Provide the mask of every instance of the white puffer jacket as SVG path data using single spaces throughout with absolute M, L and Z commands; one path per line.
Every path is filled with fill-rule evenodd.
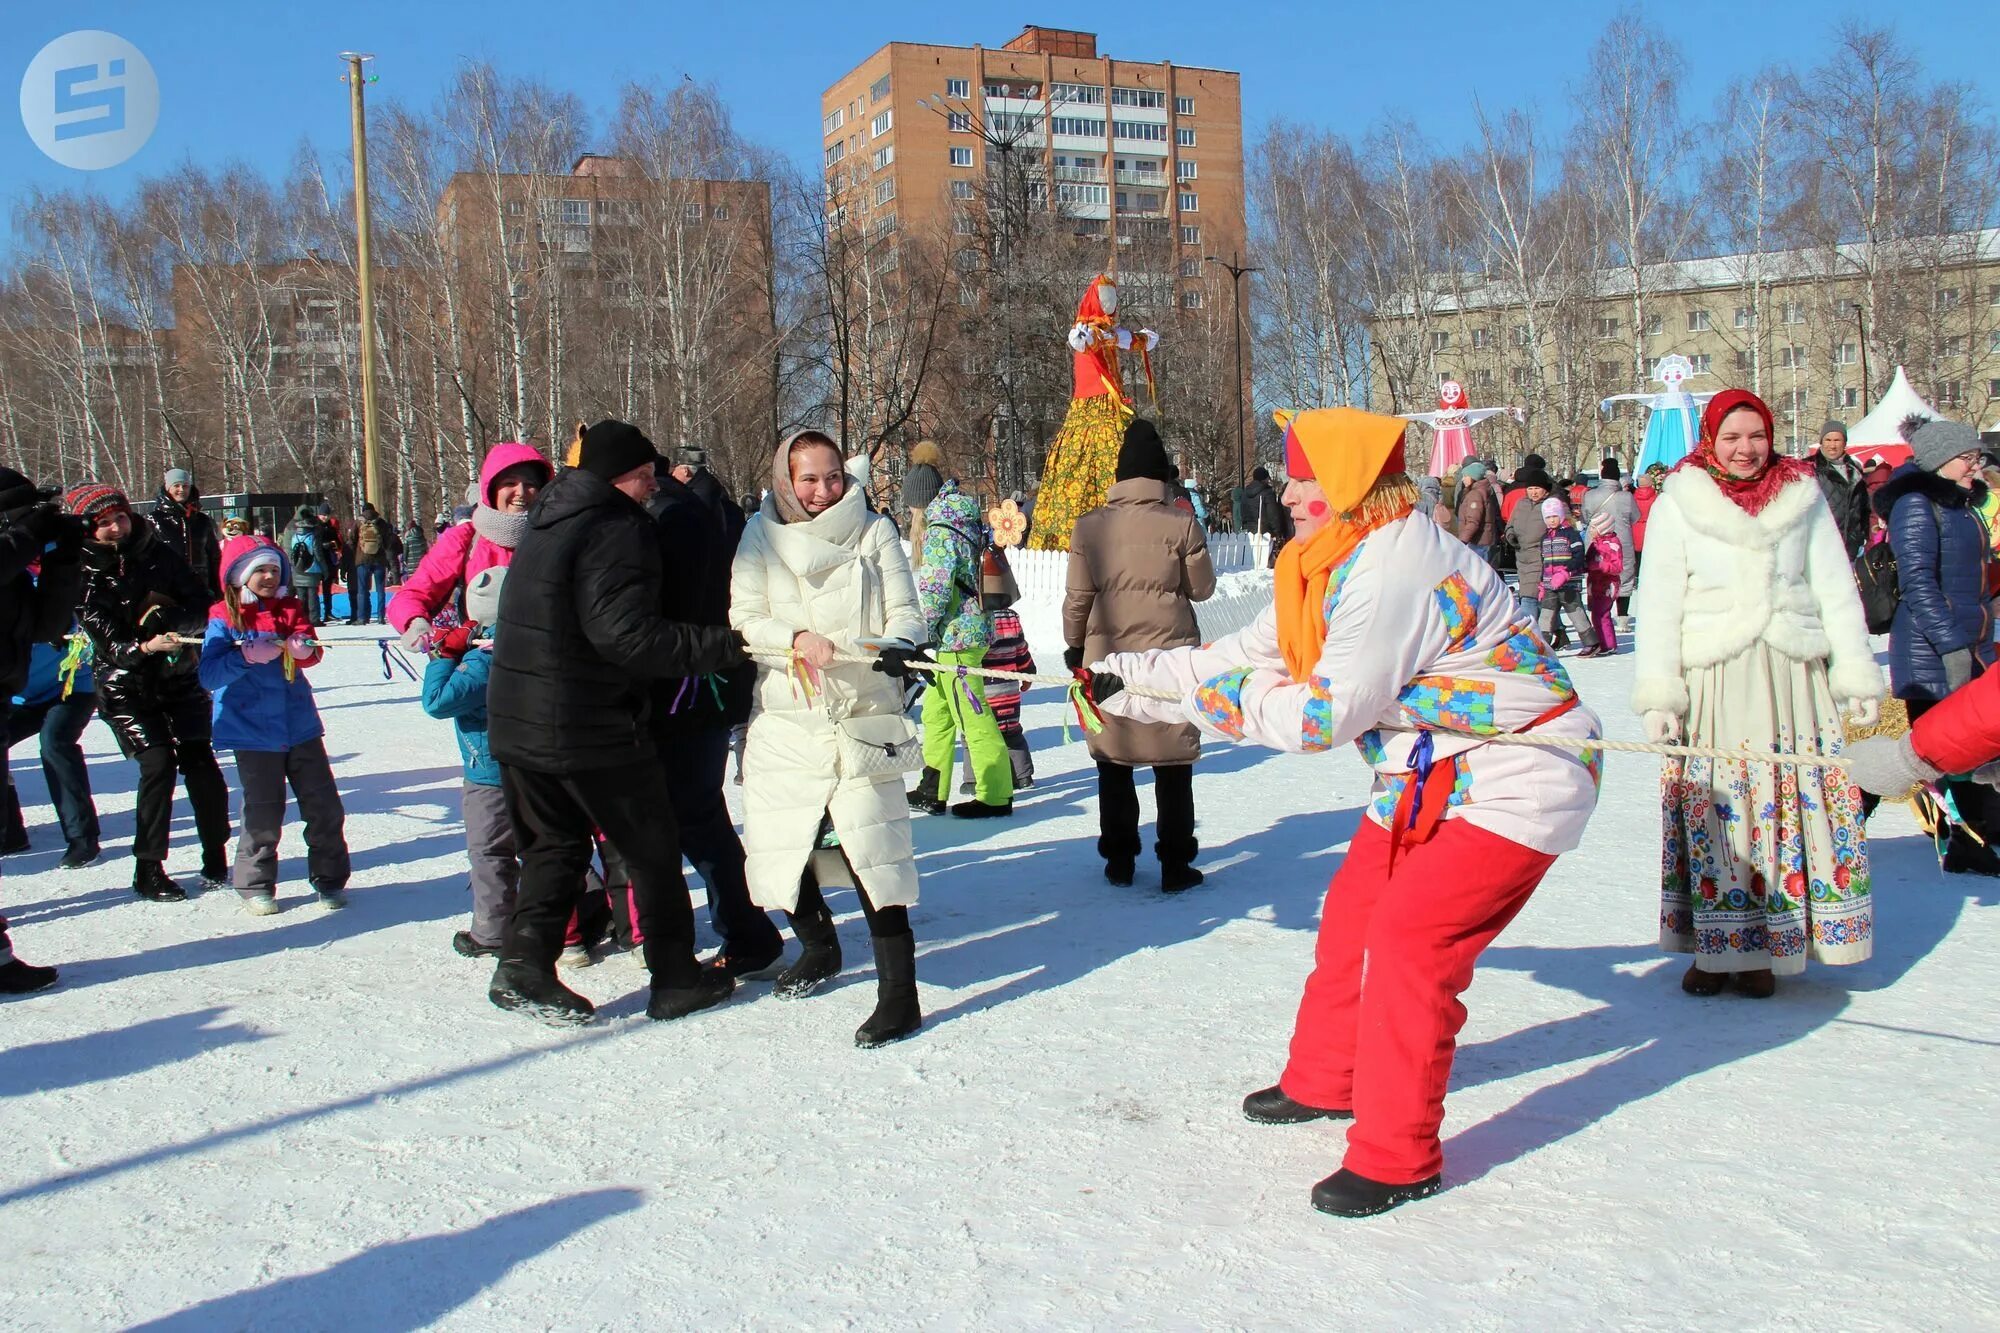
M 1686 713 L 1690 699 L 1684 671 L 1731 659 L 1761 641 L 1789 659 L 1826 662 L 1829 688 L 1837 700 L 1878 699 L 1885 690 L 1868 638 L 1862 607 L 1842 540 L 1816 481 L 1809 476 L 1789 484 L 1755 517 L 1730 500 L 1704 471 L 1686 467 L 1670 474 L 1650 512 L 1641 574 L 1633 605 L 1636 621 L 1634 710 Z
M 746 870 L 752 897 L 761 907 L 796 910 L 800 877 L 816 843 L 822 812 L 829 812 L 850 864 L 876 906 L 911 906 L 917 901 L 918 881 L 904 781 L 900 775 L 849 777 L 842 772 L 835 718 L 900 715 L 902 684 L 866 665 L 834 665 L 810 702 L 780 662 L 760 658 L 757 691 L 744 757 Z M 798 631 L 809 630 L 830 639 L 842 652 L 857 652 L 860 638 L 899 638 L 922 643 L 924 627 L 910 570 L 895 523 L 866 509 L 862 489 L 855 486 L 829 510 L 807 523 L 781 524 L 769 496 L 747 525 L 733 565 L 730 620 L 752 649 L 789 650 Z

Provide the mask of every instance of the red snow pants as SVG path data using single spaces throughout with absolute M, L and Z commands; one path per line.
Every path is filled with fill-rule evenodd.
M 1365 817 L 1328 889 L 1316 946 L 1315 967 L 1304 990 L 1281 1089 L 1307 1106 L 1353 1110 L 1344 1166 L 1367 1179 L 1388 1184 L 1408 1184 L 1439 1173 L 1442 1163 L 1439 1127 L 1458 1034 L 1467 1016 L 1459 997 L 1471 983 L 1477 958 L 1524 905 L 1555 859 L 1458 819 L 1444 821 L 1426 842 L 1402 845 L 1392 858 L 1390 833 Z

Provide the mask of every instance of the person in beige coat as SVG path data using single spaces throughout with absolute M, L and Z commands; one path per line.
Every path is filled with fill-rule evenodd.
M 1217 584 L 1204 533 L 1191 514 L 1175 506 L 1171 464 L 1153 423 L 1139 418 L 1128 427 L 1106 503 L 1081 517 L 1073 530 L 1063 617 L 1067 667 L 1074 671 L 1111 653 L 1193 646 L 1201 642 L 1192 604 L 1210 598 Z M 1130 886 L 1141 846 L 1134 767 L 1152 766 L 1158 807 L 1157 852 L 1165 891 L 1178 892 L 1203 881 L 1193 863 L 1199 849 L 1194 829 L 1192 766 L 1199 753 L 1199 736 L 1194 726 L 1143 722 L 1106 715 L 1103 731 L 1088 740 L 1099 778 L 1100 837 L 1098 846 L 1110 883 Z

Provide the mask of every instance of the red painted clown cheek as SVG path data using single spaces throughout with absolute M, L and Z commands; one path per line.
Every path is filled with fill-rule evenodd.
M 1308 503 L 1307 510 L 1309 515 L 1316 518 L 1323 517 L 1329 512 L 1329 505 L 1324 500 L 1314 500 Z

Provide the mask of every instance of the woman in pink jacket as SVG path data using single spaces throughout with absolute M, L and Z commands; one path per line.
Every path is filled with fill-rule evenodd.
M 446 529 L 390 602 L 386 616 L 411 651 L 420 651 L 433 619 L 473 577 L 486 568 L 509 565 L 518 539 L 525 533 L 529 506 L 554 473 L 550 462 L 531 446 L 522 443 L 505 442 L 494 445 L 483 460 L 480 475 L 480 500 L 470 521 Z

